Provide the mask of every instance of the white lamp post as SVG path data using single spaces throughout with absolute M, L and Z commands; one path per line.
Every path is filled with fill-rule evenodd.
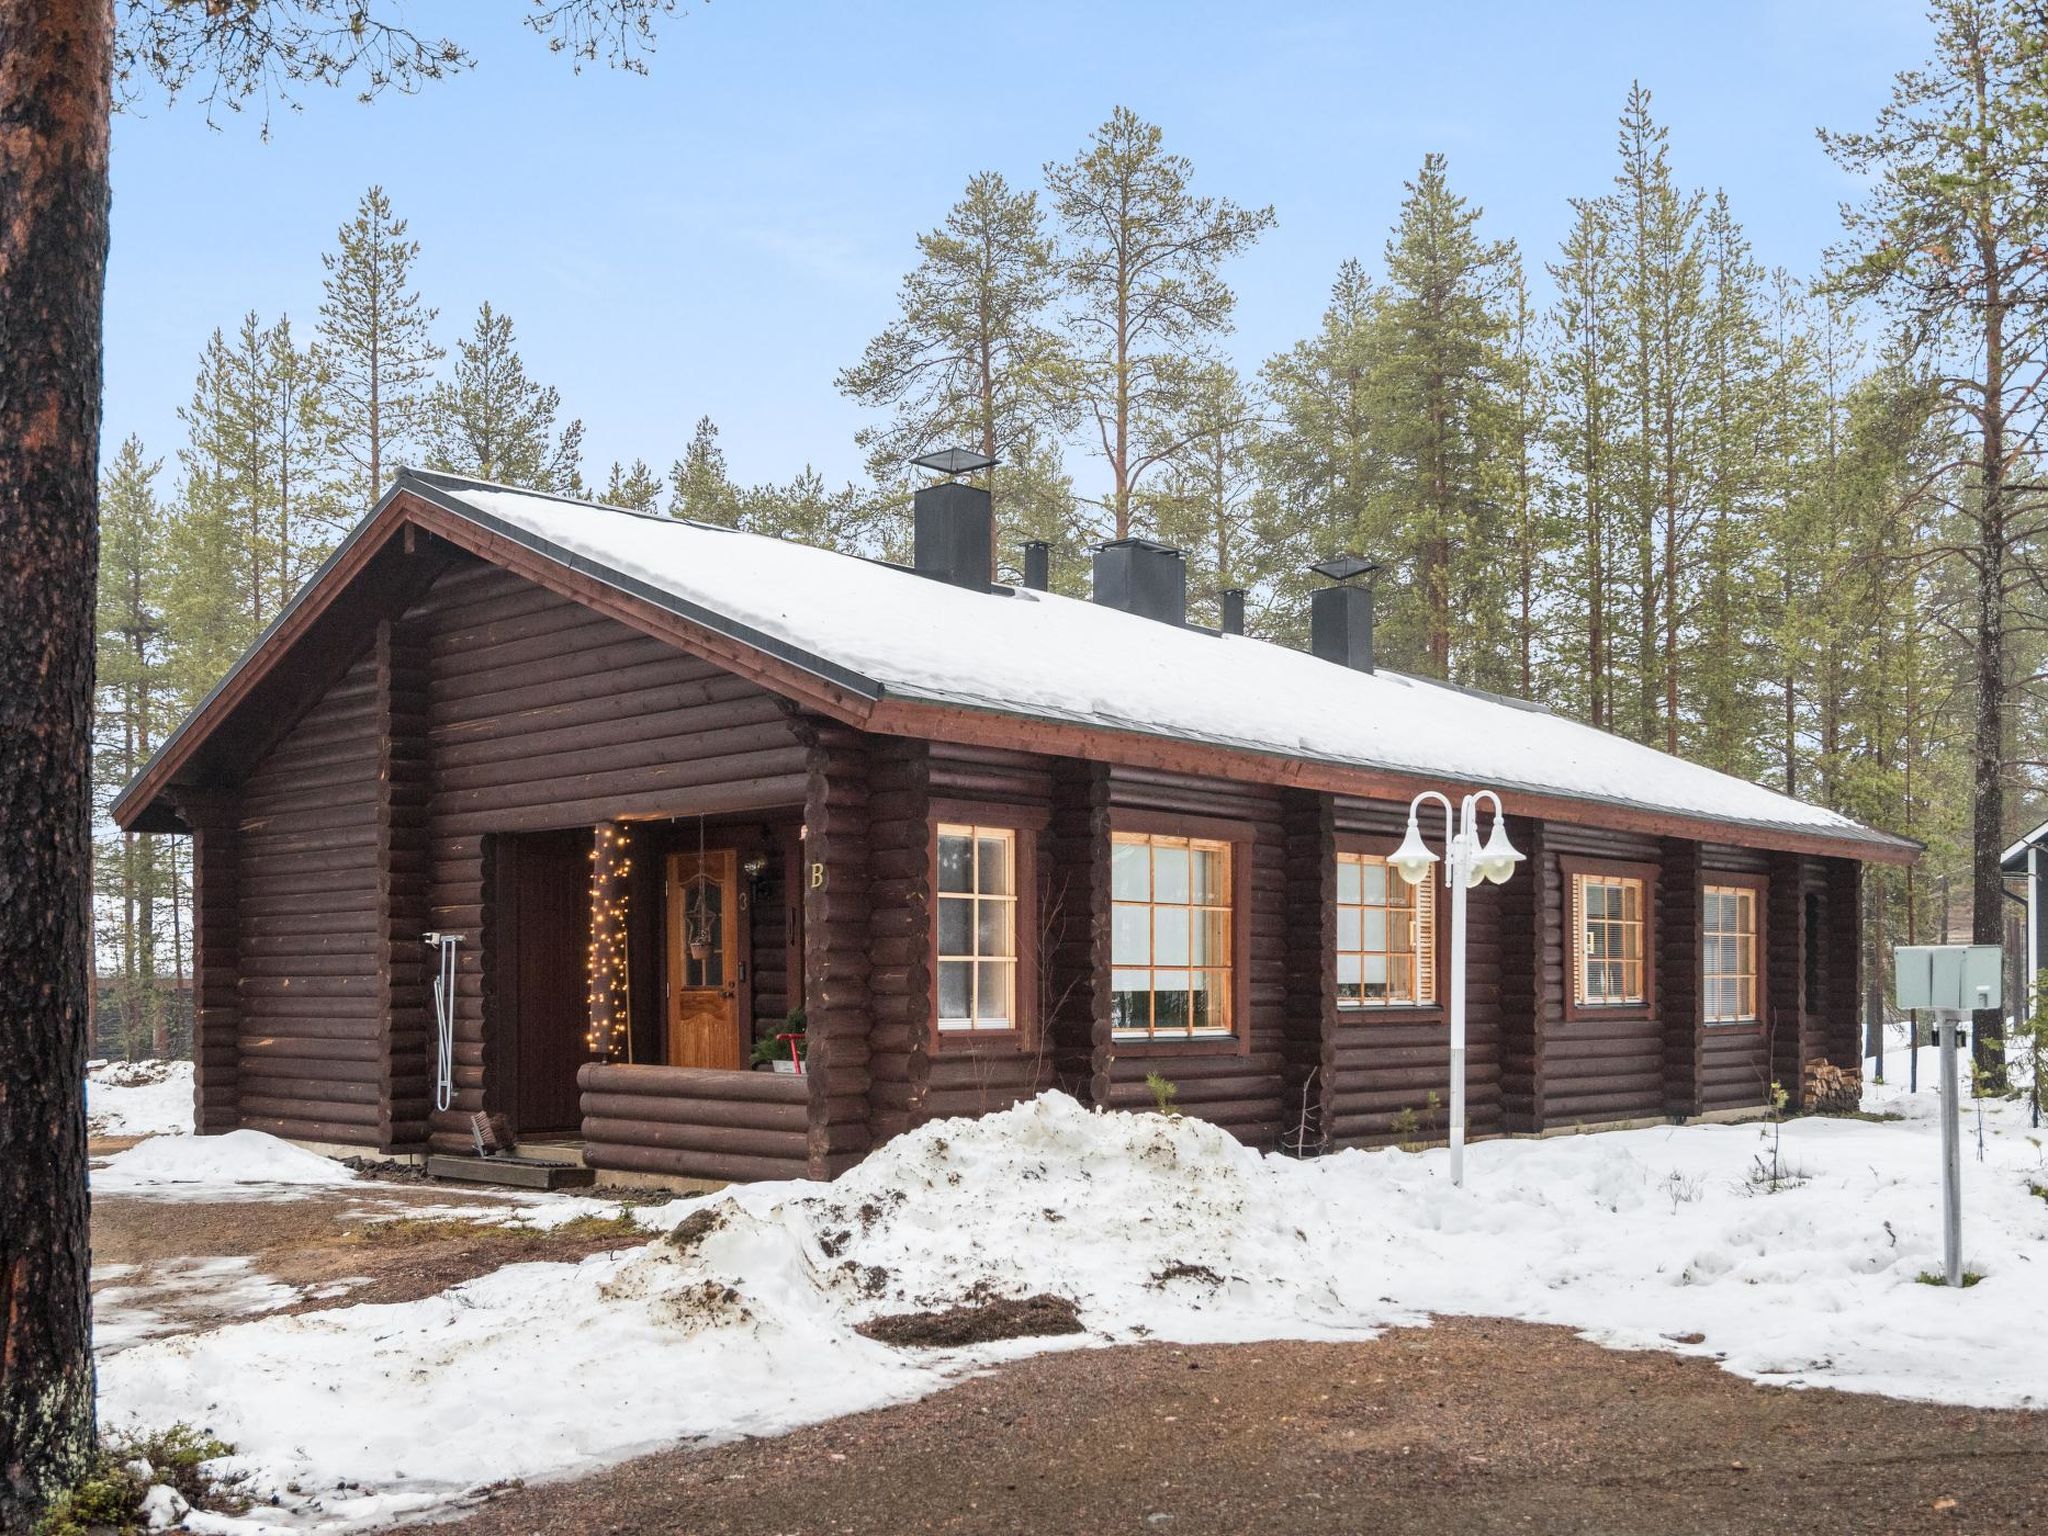
M 1437 791 L 1424 791 L 1412 800 L 1405 839 L 1388 861 L 1410 886 L 1420 886 L 1437 863 L 1443 862 L 1444 884 L 1451 894 L 1450 1102 L 1449 1116 L 1451 1177 L 1454 1185 L 1462 1186 L 1466 1111 L 1466 891 L 1482 881 L 1504 884 L 1524 857 L 1508 840 L 1500 798 L 1488 789 L 1465 795 L 1454 824 L 1450 799 Z M 1444 807 L 1446 851 L 1443 860 L 1423 842 L 1417 815 L 1424 802 L 1433 800 Z M 1479 801 L 1492 801 L 1494 819 L 1490 836 L 1482 847 L 1478 833 Z

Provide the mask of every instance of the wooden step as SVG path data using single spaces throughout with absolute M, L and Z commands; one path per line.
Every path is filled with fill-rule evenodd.
M 595 1171 L 587 1167 L 537 1159 L 495 1156 L 489 1158 L 446 1154 L 430 1154 L 425 1165 L 429 1176 L 467 1182 L 548 1191 L 593 1186 L 596 1178 Z

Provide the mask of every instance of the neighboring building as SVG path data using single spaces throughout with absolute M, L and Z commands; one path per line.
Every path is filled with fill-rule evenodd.
M 1149 1106 L 1148 1072 L 1177 1085 L 1177 1105 L 1265 1148 L 1319 1149 L 1429 1132 L 1446 1084 L 1447 908 L 1387 868 L 1416 789 L 1498 789 L 1525 866 L 1470 898 L 1471 1125 L 1478 1135 L 1755 1110 L 1814 1059 L 1857 1063 L 1859 863 L 1916 858 L 1912 843 L 1520 703 L 1372 669 L 1370 594 L 1336 585 L 1314 595 L 1315 654 L 1186 625 L 1182 558 L 1139 539 L 1097 553 L 1095 603 L 991 584 L 987 494 L 954 482 L 918 493 L 916 569 L 435 474 L 407 473 L 121 797 L 120 824 L 195 838 L 198 1124 L 399 1153 L 468 1147 L 470 1114 L 504 1112 L 523 1140 L 572 1139 L 594 1167 L 714 1179 L 837 1174 L 888 1137 L 933 1117 L 981 1113 L 1055 1085 L 1099 1106 Z M 457 933 L 446 1109 L 438 1107 L 433 931 Z M 808 1018 L 808 1074 L 747 1070 L 796 1007 Z
M 2048 963 L 2048 904 L 2044 904 L 2044 894 L 2048 894 L 2048 822 L 2041 823 L 2012 844 L 2002 854 L 2001 871 L 2007 878 L 2022 881 L 2022 943 L 2008 948 L 2017 950 L 2017 984 L 2009 990 L 2008 996 L 2016 1001 L 2007 1010 L 2010 1015 L 2032 1012 L 2041 968 Z

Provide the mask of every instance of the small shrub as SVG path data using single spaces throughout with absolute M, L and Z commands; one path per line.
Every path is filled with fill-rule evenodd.
M 1699 1175 L 1689 1175 L 1679 1170 L 1673 1170 L 1664 1180 L 1665 1192 L 1671 1203 L 1674 1216 L 1681 1205 L 1696 1202 L 1703 1192 L 1704 1178 Z
M 1391 1122 L 1391 1129 L 1401 1150 L 1419 1153 L 1424 1148 L 1420 1138 L 1420 1121 L 1417 1111 L 1412 1107 L 1406 1107 L 1394 1115 Z
M 1931 1286 L 1946 1287 L 1947 1283 L 1945 1272 L 1925 1271 L 1916 1276 L 1917 1283 Z M 1964 1270 L 1961 1287 L 1966 1289 L 1977 1285 L 1984 1277 L 1980 1272 Z
M 1145 1079 L 1146 1086 L 1153 1098 L 1156 1112 L 1170 1118 L 1178 1118 L 1178 1112 L 1173 1105 L 1177 1095 L 1177 1085 L 1157 1072 L 1148 1072 Z
M 174 1488 L 190 1505 L 236 1515 L 247 1509 L 247 1500 L 236 1493 L 231 1482 L 218 1481 L 204 1470 L 204 1463 L 233 1454 L 233 1446 L 181 1422 L 163 1430 L 103 1436 L 79 1480 L 52 1502 L 35 1528 L 35 1536 L 134 1536 L 147 1528 L 140 1506 L 150 1487 L 160 1483 Z M 147 1463 L 152 1473 L 146 1479 L 127 1469 L 137 1462 Z

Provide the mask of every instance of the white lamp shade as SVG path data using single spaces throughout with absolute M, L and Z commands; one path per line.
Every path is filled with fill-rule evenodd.
M 1431 867 L 1438 862 L 1438 855 L 1428 848 L 1421 836 L 1412 813 L 1402 845 L 1387 860 L 1409 886 L 1418 886 L 1429 877 Z
M 1526 857 L 1512 846 L 1505 831 L 1504 818 L 1496 814 L 1488 842 L 1479 852 L 1475 862 L 1475 869 L 1483 878 L 1497 884 L 1504 883 L 1512 876 L 1515 866 Z

